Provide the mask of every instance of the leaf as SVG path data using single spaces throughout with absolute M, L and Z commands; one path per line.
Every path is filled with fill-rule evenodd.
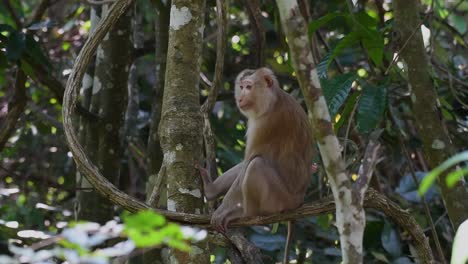
M 12 32 L 16 30 L 11 26 L 7 24 L 0 24 L 0 33 L 3 32 L 7 32 L 11 33 Z
M 358 34 L 361 41 L 364 47 L 367 51 L 371 59 L 377 66 L 381 66 L 383 58 L 384 40 L 380 33 L 377 29 L 378 21 L 369 15 L 365 12 L 360 12 L 355 15 L 356 18 L 355 22 L 354 29 Z
M 438 176 L 446 170 L 455 165 L 459 163 L 464 161 L 468 161 L 468 151 L 464 151 L 464 152 L 459 153 L 445 161 L 437 167 L 435 168 L 429 173 L 426 176 L 421 182 L 419 187 L 418 192 L 420 196 L 424 195 L 430 187 L 434 182 Z M 452 181 L 453 179 L 449 180 Z
M 309 22 L 308 31 L 310 37 L 316 30 L 334 19 L 338 17 L 345 17 L 348 15 L 345 13 L 340 12 L 336 12 L 334 13 L 330 13 L 310 23 Z
M 466 168 L 459 169 L 447 175 L 446 182 L 448 187 L 453 187 L 463 176 L 468 175 L 468 167 L 464 167 Z
M 12 31 L 10 35 L 6 46 L 6 54 L 7 58 L 11 61 L 16 61 L 21 57 L 26 46 L 25 44 L 26 40 L 25 34 L 21 32 L 16 31 Z
M 383 248 L 393 257 L 397 257 L 401 256 L 401 245 L 399 236 L 397 231 L 387 222 L 385 222 L 384 228 L 382 233 L 381 240 Z
M 356 80 L 357 76 L 353 73 L 348 73 L 339 75 L 329 80 L 323 80 L 321 81 L 324 94 L 326 100 L 329 108 L 330 114 L 333 118 L 337 113 L 340 108 L 346 100 L 352 87 L 352 83 Z
M 32 59 L 36 64 L 40 64 L 45 65 L 48 69 L 52 66 L 49 61 L 47 57 L 48 56 L 45 56 L 42 49 L 40 45 L 34 38 L 32 35 L 28 34 L 27 36 L 26 34 L 26 47 L 27 53 Z
M 343 50 L 349 47 L 350 47 L 359 41 L 359 35 L 357 32 L 353 31 L 347 35 L 343 38 L 340 41 L 333 50 L 331 54 L 327 64 L 327 68 L 328 68 L 331 62 L 336 57 L 340 54 L 341 54 Z
M 331 52 L 330 52 L 326 54 L 316 66 L 318 75 L 320 79 L 325 79 L 327 78 L 327 74 L 328 66 L 331 62 L 330 63 Z
M 376 86 L 366 85 L 363 89 L 361 97 L 358 103 L 357 112 L 357 128 L 360 133 L 367 133 L 376 128 L 383 116 L 384 112 L 386 108 L 387 98 L 387 91 L 386 86 Z
M 466 220 L 459 226 L 454 239 L 452 251 L 452 255 L 451 264 L 465 264 L 468 260 L 468 251 L 466 247 L 468 244 L 468 220 Z

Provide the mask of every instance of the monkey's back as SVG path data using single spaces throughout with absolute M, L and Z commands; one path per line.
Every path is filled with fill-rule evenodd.
M 310 181 L 312 158 L 312 137 L 307 115 L 298 102 L 290 95 L 278 88 L 278 98 L 270 112 L 253 122 L 249 122 L 249 130 L 247 137 L 246 160 L 254 155 L 260 155 L 266 159 L 281 175 L 281 180 L 286 189 L 291 195 L 295 195 L 301 203 L 306 190 Z

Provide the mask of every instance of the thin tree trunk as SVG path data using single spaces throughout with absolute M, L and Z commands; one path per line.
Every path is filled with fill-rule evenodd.
M 169 33 L 169 39 L 161 120 L 159 129 L 161 144 L 164 155 L 163 167 L 165 167 L 165 178 L 167 182 L 167 209 L 172 211 L 202 214 L 205 211 L 199 174 L 194 165 L 198 163 L 202 155 L 203 140 L 202 133 L 202 119 L 199 101 L 199 77 L 201 52 L 203 40 L 203 32 L 205 5 L 205 0 L 172 0 Z M 210 254 L 207 250 L 207 241 L 191 245 L 192 249 L 190 254 L 179 251 L 171 250 L 170 263 L 209 263 Z
M 119 19 L 114 28 L 108 34 L 101 44 L 97 52 L 95 73 L 92 93 L 92 97 L 90 110 L 99 116 L 99 121 L 89 125 L 86 136 L 87 148 L 91 158 L 95 160 L 98 167 L 104 176 L 112 183 L 117 184 L 119 179 L 121 153 L 120 138 L 119 134 L 123 124 L 126 104 L 127 92 L 127 84 L 129 65 L 131 46 L 130 35 L 131 37 L 131 18 L 130 11 Z M 82 196 L 81 212 L 80 216 L 88 220 L 96 221 L 101 223 L 107 221 L 113 217 L 113 204 L 105 198 L 93 191 Z M 102 14 L 106 13 L 108 9 L 108 5 L 102 5 Z
M 418 6 L 418 1 L 414 0 L 396 0 L 393 2 L 395 21 L 395 30 L 400 33 L 400 41 L 401 57 L 407 63 L 409 84 L 411 85 L 411 96 L 414 112 L 416 117 L 415 119 L 423 145 L 424 153 L 430 167 L 434 168 L 454 154 L 454 148 L 440 110 L 437 93 L 430 75 L 429 63 L 423 42 L 421 30 L 421 21 L 419 17 Z M 455 230 L 462 222 L 468 218 L 468 190 L 465 181 L 460 180 L 456 186 L 450 189 L 446 184 L 446 175 L 442 175 L 438 180 L 442 196 L 450 219 Z

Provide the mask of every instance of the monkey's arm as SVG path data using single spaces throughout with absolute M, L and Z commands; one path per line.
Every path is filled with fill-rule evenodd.
M 241 162 L 233 167 L 227 171 L 213 182 L 212 183 L 211 178 L 208 174 L 208 171 L 204 170 L 200 170 L 203 182 L 205 196 L 208 201 L 212 200 L 226 193 L 233 183 L 235 179 L 236 179 L 242 168 L 243 162 Z

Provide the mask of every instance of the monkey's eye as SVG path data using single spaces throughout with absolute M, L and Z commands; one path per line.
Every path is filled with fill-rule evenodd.
M 247 90 L 251 90 L 252 86 L 251 85 L 247 85 L 246 88 Z
M 241 90 L 244 88 L 241 84 L 240 87 Z

